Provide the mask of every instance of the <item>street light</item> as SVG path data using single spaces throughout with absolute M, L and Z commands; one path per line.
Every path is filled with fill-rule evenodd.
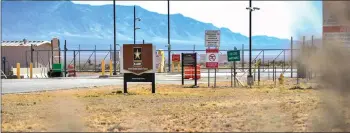
M 171 63 L 170 61 L 171 55 L 170 56 L 171 52 L 170 37 L 170 0 L 167 0 L 167 6 L 168 10 L 167 8 L 168 12 L 167 16 L 168 18 L 168 46 L 169 44 L 168 51 L 168 62 L 169 60 L 168 67 L 168 72 L 171 72 Z
M 115 4 L 115 0 L 113 0 L 113 16 L 114 24 L 113 22 L 114 30 L 113 34 L 114 36 L 114 44 L 113 42 L 114 48 L 114 53 L 116 53 L 116 13 Z M 113 64 L 114 70 L 113 75 L 116 75 L 116 62 L 115 64 L 116 60 L 116 54 L 114 54 L 114 66 Z
M 253 86 L 253 78 L 251 68 L 252 70 L 252 63 L 251 65 L 252 61 L 252 37 L 251 33 L 252 29 L 252 11 L 259 10 L 261 9 L 257 7 L 252 7 L 252 0 L 249 0 L 249 7 L 245 8 L 248 10 L 249 10 L 249 75 L 247 77 L 247 82 L 249 86 L 250 84 L 250 88 L 252 84 Z
M 140 29 L 141 28 L 136 27 L 136 21 L 141 21 L 141 18 L 137 18 L 136 15 L 136 8 L 134 5 L 134 44 L 136 44 L 136 30 Z

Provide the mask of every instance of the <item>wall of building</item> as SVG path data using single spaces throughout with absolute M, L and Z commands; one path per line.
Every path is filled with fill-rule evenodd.
M 20 63 L 22 69 L 23 68 L 28 68 L 31 61 L 31 57 L 30 46 L 2 46 L 2 57 L 6 57 L 6 74 L 10 74 L 8 72 L 12 70 L 12 68 L 15 68 L 17 63 Z M 52 63 L 51 54 L 52 56 L 51 49 L 51 45 L 50 43 L 46 43 L 38 46 L 33 46 L 33 50 L 48 50 L 46 51 L 34 51 L 33 53 L 33 67 L 45 67 L 50 68 Z M 54 48 L 58 48 L 58 39 L 53 39 L 53 44 Z M 56 51 L 55 53 L 54 51 L 54 56 L 58 56 L 58 51 Z M 53 62 L 58 62 L 58 60 L 56 61 Z

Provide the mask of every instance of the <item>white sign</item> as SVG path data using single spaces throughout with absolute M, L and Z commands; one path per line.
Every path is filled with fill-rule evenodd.
M 209 68 L 218 68 L 219 54 L 218 55 L 219 50 L 217 49 L 206 49 L 206 67 Z
M 220 30 L 206 30 L 205 33 L 205 46 L 208 47 L 220 47 Z
M 328 41 L 332 42 L 336 42 L 337 43 L 325 43 L 328 44 L 339 44 L 346 47 L 350 47 L 350 15 L 349 17 L 350 9 L 350 1 L 322 1 L 323 3 L 323 40 L 326 42 Z

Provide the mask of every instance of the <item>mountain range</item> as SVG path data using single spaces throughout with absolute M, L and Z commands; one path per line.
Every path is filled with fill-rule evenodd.
M 2 40 L 21 40 L 25 38 L 28 40 L 49 40 L 54 37 L 58 37 L 62 40 L 67 40 L 68 47 L 76 48 L 79 44 L 83 48 L 88 49 L 92 49 L 95 44 L 99 50 L 109 48 L 110 44 L 113 44 L 113 5 L 91 6 L 92 5 L 75 4 L 70 1 L 2 1 Z M 185 16 L 181 14 L 171 14 L 170 19 L 170 33 L 172 49 L 193 49 L 193 45 L 196 45 L 196 49 L 204 49 L 204 36 L 205 30 L 221 30 L 221 45 L 220 49 L 233 49 L 233 45 L 241 49 L 243 43 L 247 49 L 249 42 L 249 38 L 239 33 L 232 32 L 230 29 L 217 27 L 210 23 L 205 23 Z M 136 31 L 137 43 L 141 43 L 143 39 L 147 43 L 151 43 L 156 44 L 157 48 L 166 49 L 168 32 L 167 25 L 168 24 L 167 15 L 149 11 L 136 5 L 136 17 L 140 17 L 142 21 L 136 22 L 136 26 L 141 28 Z M 117 44 L 133 43 L 133 6 L 126 6 L 116 5 L 116 14 Z M 253 48 L 265 49 L 290 48 L 289 39 L 283 39 L 267 36 L 252 36 Z

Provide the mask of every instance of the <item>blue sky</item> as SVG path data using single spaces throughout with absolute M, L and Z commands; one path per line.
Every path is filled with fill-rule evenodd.
M 322 22 L 322 1 L 253 1 L 253 5 L 261 9 L 253 12 L 253 35 L 264 35 L 273 36 L 281 38 L 290 38 L 290 36 L 313 35 L 317 37 L 321 36 Z M 245 8 L 249 5 L 249 1 L 171 1 L 170 14 L 180 13 L 184 15 L 206 23 L 212 23 L 218 27 L 227 27 L 232 31 L 241 33 L 244 35 L 248 36 L 249 32 L 249 13 Z M 167 1 L 116 1 L 116 4 L 121 5 L 138 5 L 148 10 L 162 14 L 167 14 Z M 73 1 L 74 3 L 81 4 L 88 4 L 97 6 L 101 5 L 112 4 L 112 1 Z

